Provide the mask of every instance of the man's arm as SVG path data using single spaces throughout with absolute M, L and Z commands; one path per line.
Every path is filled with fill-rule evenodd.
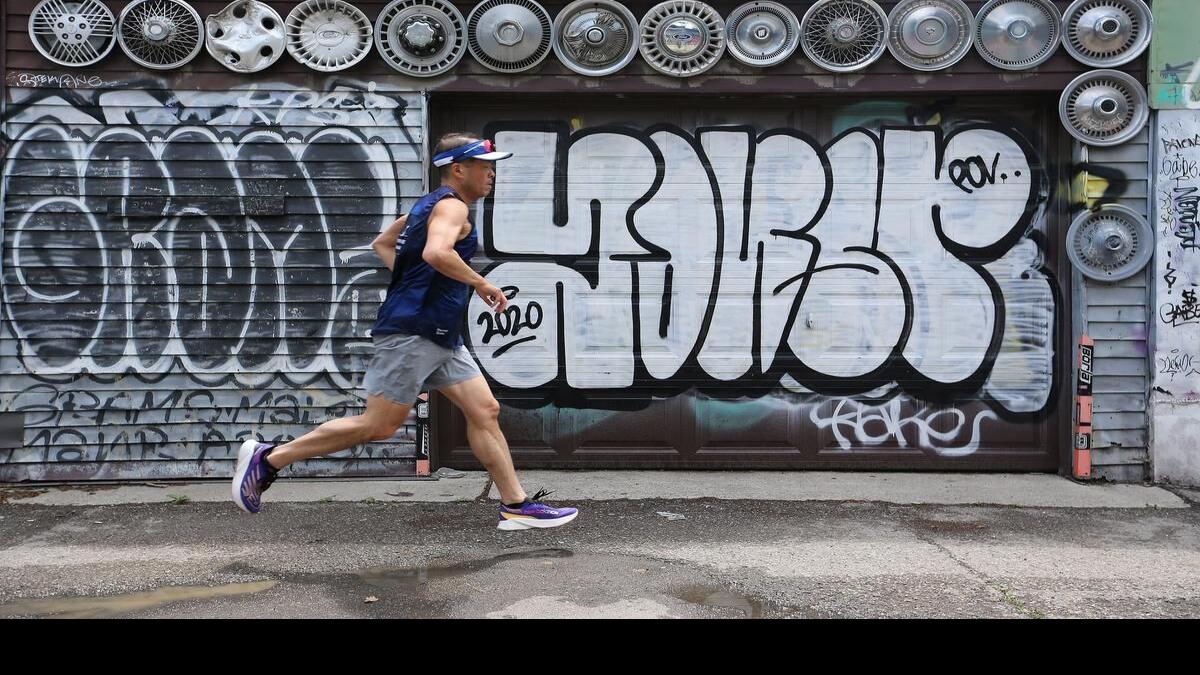
M 500 289 L 489 283 L 466 264 L 454 249 L 460 234 L 468 219 L 469 210 L 466 204 L 455 199 L 443 199 L 436 204 L 430 215 L 427 226 L 426 245 L 422 254 L 422 259 L 443 275 L 470 285 L 483 300 L 497 312 L 503 311 L 507 305 L 507 299 Z
M 404 214 L 381 232 L 373 241 L 371 245 L 378 256 L 389 270 L 393 269 L 395 258 L 395 250 L 398 237 L 405 227 L 408 215 Z

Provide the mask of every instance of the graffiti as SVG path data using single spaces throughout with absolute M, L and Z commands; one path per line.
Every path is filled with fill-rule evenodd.
M 1166 62 L 1160 72 L 1165 79 L 1169 82 L 1180 83 L 1180 76 L 1190 71 L 1193 65 L 1192 61 L 1177 65 L 1172 65 Z
M 1195 61 L 1191 70 L 1180 87 L 1180 94 L 1185 107 L 1190 110 L 1200 109 L 1200 61 Z
M 1200 188 L 1191 186 L 1173 188 L 1174 215 L 1176 224 L 1175 235 L 1180 241 L 1181 248 L 1194 250 L 1199 248 L 1196 241 L 1197 227 L 1197 212 L 1200 207 Z
M 43 73 L 16 72 L 7 74 L 6 82 L 9 86 L 22 87 L 48 87 L 78 89 L 83 88 L 99 89 L 117 86 L 118 83 L 105 81 L 102 77 L 94 75 L 87 76 L 68 73 L 59 73 L 55 74 Z
M 485 313 L 478 316 L 477 322 L 481 325 L 487 324 L 481 340 L 482 344 L 489 344 L 494 337 L 516 337 L 522 328 L 535 329 L 542 325 L 543 311 L 540 304 L 534 301 L 522 308 L 517 302 L 511 302 L 509 308 L 500 313 Z M 502 354 L 518 344 L 535 339 L 535 336 L 527 336 L 496 347 L 494 354 Z M 502 288 L 507 300 L 514 301 L 519 293 L 519 287 L 507 286 Z
M 1187 324 L 1200 323 L 1200 306 L 1197 302 L 1197 291 L 1189 289 L 1182 291 L 1183 300 L 1179 304 L 1167 302 L 1160 307 L 1160 317 L 1164 324 L 1176 327 Z
M 1200 365 L 1200 358 L 1192 354 L 1173 348 L 1168 355 L 1159 357 L 1159 373 L 1170 376 L 1173 381 L 1177 375 L 1185 376 L 1200 375 L 1200 369 L 1196 368 Z
M 971 187 L 976 189 L 995 184 L 997 166 L 1000 160 L 1000 154 L 997 152 L 990 166 L 979 156 L 964 159 L 957 159 L 950 162 L 949 167 L 949 174 L 951 182 L 968 194 L 972 194 L 974 190 L 965 187 L 964 183 L 970 183 Z M 1001 180 L 1007 181 L 1008 174 L 1000 174 Z M 1021 175 L 1021 171 L 1017 170 L 1014 174 L 1018 179 Z
M 1190 138 L 1166 138 L 1162 139 L 1163 147 L 1164 152 L 1179 151 L 1179 150 L 1200 148 L 1200 133 Z
M 389 279 L 368 245 L 371 238 L 399 212 L 399 196 L 418 194 L 420 147 L 405 128 L 406 95 L 378 93 L 374 85 L 336 81 L 324 92 L 261 83 L 243 91 L 205 92 L 151 88 L 91 92 L 61 89 L 12 90 L 6 132 L 3 311 L 7 332 L 16 337 L 15 378 L 78 388 L 80 373 L 93 382 L 114 383 L 135 376 L 142 387 L 171 387 L 178 395 L 167 408 L 187 409 L 195 386 L 235 391 L 239 397 L 219 416 L 170 427 L 169 410 L 150 408 L 132 417 L 107 410 L 121 403 L 109 393 L 93 418 L 77 420 L 70 432 L 26 427 L 30 446 L 61 446 L 60 461 L 75 461 L 66 449 L 81 444 L 154 454 L 183 446 L 192 460 L 247 435 L 259 423 L 281 438 L 296 435 L 343 405 L 315 405 L 321 412 L 287 413 L 288 401 L 263 395 L 266 387 L 326 387 L 343 393 L 354 388 L 370 351 L 370 328 Z M 64 414 L 71 392 L 34 391 L 48 398 L 40 404 Z M 10 409 L 30 404 L 26 394 L 19 405 L 9 393 L 3 401 Z M 209 445 L 194 446 L 201 433 Z M 418 168 L 402 175 L 405 163 Z
M 502 336 L 482 302 L 472 299 L 470 343 L 486 375 L 502 391 L 523 393 L 516 405 L 645 406 L 651 399 L 693 389 L 717 397 L 760 396 L 779 389 L 783 377 L 819 394 L 856 395 L 893 383 L 922 401 L 986 398 L 1005 413 L 1036 414 L 1046 409 L 1054 386 L 1055 281 L 1043 267 L 1041 246 L 1031 232 L 1042 213 L 1046 186 L 1037 157 L 1020 136 L 989 125 L 966 125 L 948 133 L 934 127 L 851 129 L 824 146 L 794 129 L 759 132 L 746 127 L 701 128 L 693 134 L 666 125 L 639 132 L 616 126 L 570 131 L 566 125 L 496 125 L 484 132 L 517 154 L 497 169 L 496 190 L 484 204 L 483 237 L 488 281 L 520 292 L 524 324 L 515 313 L 507 325 L 521 330 Z
M 1073 207 L 1090 210 L 1094 210 L 1105 204 L 1119 203 L 1121 198 L 1129 193 L 1130 183 L 1128 176 L 1120 168 L 1107 165 L 1088 162 L 1072 164 L 1072 183 Z
M 231 119 L 234 124 L 242 123 L 277 125 L 287 124 L 287 119 L 300 110 L 328 124 L 335 125 L 351 125 L 362 121 L 364 111 L 374 116 L 385 116 L 396 108 L 396 100 L 378 93 L 376 83 L 370 82 L 361 87 L 337 87 L 334 91 L 320 92 L 309 90 L 295 90 L 280 99 L 275 91 L 252 87 L 235 101 L 240 114 Z
M 1156 289 L 1159 297 L 1168 300 L 1158 305 L 1158 317 L 1162 328 L 1157 332 L 1156 357 L 1159 367 L 1155 377 L 1156 390 L 1174 400 L 1200 400 L 1200 372 L 1191 366 L 1191 356 L 1200 340 L 1200 303 L 1196 297 L 1200 287 L 1200 245 L 1197 241 L 1197 216 L 1200 204 L 1200 134 L 1194 115 L 1181 111 L 1160 111 L 1158 136 L 1162 143 L 1158 148 L 1155 205 L 1155 221 L 1162 236 L 1156 237 L 1157 254 Z
M 1185 180 L 1196 178 L 1200 173 L 1198 169 L 1199 162 L 1187 159 L 1177 155 L 1163 160 L 1160 172 L 1165 175 L 1169 175 L 1172 180 Z
M 844 449 L 859 446 L 877 446 L 890 441 L 901 447 L 918 447 L 928 449 L 942 457 L 954 457 L 970 455 L 980 447 L 983 421 L 999 419 L 993 411 L 983 409 L 972 416 L 956 408 L 935 409 L 923 407 L 912 413 L 903 414 L 900 400 L 893 400 L 879 406 L 848 399 L 839 399 L 832 403 L 812 408 L 809 415 L 810 420 L 818 429 L 831 429 L 837 444 Z M 955 444 L 966 430 L 970 430 L 970 438 L 965 442 Z M 820 412 L 828 408 L 828 413 Z
M 253 393 L 200 389 L 175 389 L 150 391 L 89 389 L 42 384 L 29 386 L 14 396 L 9 410 L 25 414 L 26 444 L 19 450 L 0 451 L 6 462 L 39 460 L 45 462 L 168 459 L 200 461 L 227 457 L 228 447 L 255 433 L 270 441 L 282 442 L 294 437 L 294 426 L 312 427 L 329 418 L 340 417 L 364 404 L 357 396 L 319 391 L 282 393 L 262 391 Z M 356 458 L 398 456 L 397 448 L 385 445 L 359 447 L 345 452 L 341 456 Z M 416 428 L 409 424 L 392 441 L 413 441 Z
M 30 374 L 48 376 L 86 371 L 93 374 L 170 372 L 178 367 L 205 382 L 219 381 L 232 371 L 251 384 L 255 374 L 286 373 L 295 384 L 327 372 L 349 375 L 352 367 L 332 347 L 338 337 L 362 340 L 386 280 L 366 243 L 350 248 L 336 233 L 360 217 L 339 212 L 349 199 L 360 203 L 363 212 L 390 215 L 398 210 L 389 144 L 350 128 L 324 127 L 303 137 L 260 126 L 230 135 L 219 120 L 207 126 L 180 124 L 165 133 L 133 125 L 107 127 L 92 136 L 85 127 L 40 118 L 15 137 L 5 168 L 9 208 L 21 214 L 11 226 L 4 281 L 6 317 L 22 342 L 21 360 Z

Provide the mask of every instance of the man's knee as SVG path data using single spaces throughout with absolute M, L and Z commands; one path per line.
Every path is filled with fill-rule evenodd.
M 369 439 L 372 441 L 383 441 L 392 438 L 399 427 L 399 425 L 388 423 L 374 423 L 369 428 Z
M 361 433 L 369 441 L 382 441 L 391 438 L 403 423 L 388 419 L 370 415 L 363 415 L 359 419 Z
M 478 426 L 490 426 L 497 423 L 500 410 L 500 403 L 493 397 L 488 397 L 488 399 L 475 403 L 472 407 L 470 418 L 472 423 Z

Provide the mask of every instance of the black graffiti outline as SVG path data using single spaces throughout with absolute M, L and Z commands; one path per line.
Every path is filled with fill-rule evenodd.
M 1187 149 L 1200 148 L 1200 134 L 1196 134 L 1191 138 L 1162 138 L 1164 152 L 1177 151 Z
M 1104 180 L 1106 184 L 1104 192 L 1101 196 L 1093 199 L 1087 199 L 1087 204 L 1079 204 L 1073 205 L 1072 214 L 1088 209 L 1088 203 L 1094 210 L 1102 205 L 1119 203 L 1120 198 L 1128 192 L 1130 185 L 1129 178 L 1122 170 L 1114 166 L 1087 162 L 1072 164 L 1072 178 L 1076 177 L 1081 174 L 1098 177 Z M 1086 188 L 1083 195 L 1086 196 Z
M 656 172 L 651 188 L 629 207 L 625 224 L 638 243 L 649 244 L 647 253 L 619 256 L 630 261 L 634 367 L 633 386 L 626 388 L 575 389 L 566 382 L 565 284 L 556 281 L 558 371 L 548 384 L 529 388 L 510 388 L 484 371 L 484 375 L 511 406 L 530 408 L 552 403 L 564 407 L 637 410 L 645 408 L 655 398 L 675 396 L 690 390 L 720 399 L 728 396 L 756 398 L 779 390 L 779 378 L 786 373 L 819 395 L 858 395 L 896 383 L 888 398 L 902 392 L 932 403 L 949 403 L 970 395 L 997 403 L 982 390 L 1000 351 L 1006 320 L 1002 288 L 984 265 L 999 259 L 1024 237 L 1030 237 L 1041 255 L 1045 241 L 1032 227 L 1042 206 L 1049 201 L 1047 170 L 1023 134 L 987 121 L 958 125 L 947 135 L 941 127 L 885 126 L 876 134 L 861 128 L 847 129 L 823 146 L 797 129 L 774 129 L 752 136 L 752 126 L 698 127 L 693 135 L 673 125 L 658 124 L 641 131 L 626 125 L 609 125 L 571 132 L 567 122 L 496 121 L 485 126 L 484 135 L 491 138 L 504 131 L 531 131 L 555 134 L 554 201 L 555 226 L 565 226 L 567 169 L 572 144 L 593 134 L 612 133 L 640 141 L 655 160 Z M 992 130 L 1017 143 L 1031 172 L 1029 194 L 1023 211 L 1006 234 L 987 247 L 967 247 L 951 241 L 942 227 L 939 204 L 931 208 L 935 234 L 947 251 L 974 270 L 986 283 L 996 309 L 991 340 L 978 369 L 957 383 L 933 381 L 907 362 L 902 352 L 912 332 L 913 294 L 901 269 L 878 249 L 880 188 L 878 192 L 873 247 L 848 247 L 844 250 L 872 254 L 891 269 L 900 282 L 907 310 L 901 335 L 889 356 L 873 372 L 860 376 L 838 377 L 816 372 L 796 358 L 782 339 L 771 368 L 764 373 L 761 366 L 761 315 L 763 242 L 758 242 L 752 336 L 752 365 L 747 374 L 732 380 L 717 380 L 705 372 L 697 360 L 711 324 L 720 277 L 717 269 L 700 333 L 693 349 L 673 377 L 665 381 L 650 377 L 641 358 L 640 288 L 635 260 L 666 262 L 670 254 L 639 237 L 632 215 L 656 194 L 664 179 L 665 165 L 651 134 L 663 131 L 674 134 L 692 145 L 708 176 L 713 195 L 717 234 L 716 267 L 724 258 L 724 211 L 719 184 L 701 140 L 705 131 L 746 132 L 751 149 L 747 156 L 747 190 L 743 197 L 743 249 L 747 248 L 753 151 L 764 138 L 779 134 L 789 135 L 814 147 L 826 173 L 826 188 L 818 213 L 807 223 L 791 231 L 771 230 L 772 235 L 805 240 L 813 247 L 808 270 L 803 276 L 782 335 L 790 335 L 820 253 L 820 242 L 806 233 L 819 223 L 830 203 L 833 183 L 827 150 L 851 133 L 863 133 L 876 142 L 880 184 L 883 179 L 883 143 L 887 131 L 933 132 L 936 154 L 934 171 L 937 178 L 945 165 L 945 151 L 956 135 L 975 130 Z M 485 199 L 483 209 L 484 252 L 491 261 L 484 274 L 505 263 L 523 261 L 553 263 L 581 274 L 594 290 L 598 285 L 599 237 L 598 201 L 593 199 L 590 244 L 587 253 L 578 255 L 503 252 L 494 247 L 494 193 Z M 1041 409 L 1027 413 L 1012 412 L 1000 405 L 992 406 L 1004 420 L 1023 420 L 1046 415 L 1057 401 L 1061 299 L 1054 275 L 1043 260 L 1037 270 L 1045 276 L 1054 304 L 1051 392 Z M 474 352 L 469 331 L 463 330 L 467 346 Z M 592 261 L 591 267 L 580 269 L 577 262 Z
M 1160 306 L 1160 319 L 1166 325 L 1173 327 L 1200 323 L 1200 302 L 1197 298 L 1197 291 L 1192 289 L 1184 289 L 1182 293 L 1182 299 L 1179 304 L 1168 302 Z
M 531 301 L 526 306 L 523 320 L 519 304 L 510 302 L 509 307 L 502 312 L 485 312 L 478 315 L 476 323 L 481 326 L 486 324 L 485 333 L 481 338 L 482 344 L 490 344 L 493 337 L 516 337 L 522 328 L 537 329 L 544 320 L 544 311 L 538 302 Z M 493 351 L 497 357 L 516 346 L 536 339 L 536 336 L 529 336 L 504 344 Z M 511 301 L 516 299 L 519 294 L 519 286 L 507 285 L 500 288 L 506 298 Z M 537 308 L 537 321 L 533 321 L 533 311 Z
M 86 371 L 50 375 L 23 369 L 15 375 L 36 384 L 26 390 L 35 396 L 44 394 L 45 403 L 13 403 L 31 412 L 25 421 L 30 433 L 41 433 L 36 424 L 72 416 L 80 417 L 97 426 L 82 433 L 59 433 L 46 436 L 45 460 L 69 460 L 87 447 L 99 451 L 98 459 L 102 460 L 121 450 L 131 456 L 172 458 L 172 445 L 178 446 L 180 442 L 167 443 L 166 435 L 157 423 L 114 432 L 112 426 L 136 423 L 142 412 L 133 405 L 119 406 L 118 401 L 128 402 L 128 392 L 109 395 L 100 391 L 75 390 L 74 385 L 87 383 L 116 384 L 135 392 L 144 386 L 176 380 L 187 381 L 181 388 L 170 391 L 155 389 L 146 392 L 144 406 L 161 406 L 156 412 L 162 424 L 173 424 L 182 409 L 214 400 L 212 391 L 221 386 L 226 394 L 252 387 L 315 387 L 346 393 L 355 392 L 354 385 L 343 380 L 362 372 L 362 355 L 349 354 L 349 361 L 335 353 L 344 342 L 361 338 L 340 333 L 345 321 L 341 315 L 330 314 L 329 319 L 337 328 L 329 337 L 335 351 L 331 368 L 318 372 L 290 372 L 286 369 L 277 372 L 256 374 L 254 384 L 247 384 L 234 366 L 223 373 L 195 375 L 185 368 L 181 357 L 176 356 L 163 372 L 145 372 L 132 366 L 121 372 L 96 373 Z M 42 88 L 28 93 L 26 98 L 8 105 L 0 130 L 0 146 L 7 164 L 9 146 L 14 139 L 8 135 L 14 128 L 18 137 L 28 129 L 47 124 L 62 129 L 65 139 L 78 140 L 89 145 L 98 140 L 113 149 L 126 142 L 149 146 L 194 126 L 211 135 L 213 144 L 240 143 L 240 139 L 251 133 L 274 132 L 282 143 L 305 142 L 328 129 L 310 131 L 284 131 L 290 123 L 266 124 L 256 121 L 233 129 L 207 125 L 237 107 L 186 109 L 164 80 L 146 79 L 130 84 L 131 88 L 145 94 L 173 113 L 176 119 L 168 123 L 140 123 L 131 110 L 126 109 L 122 119 L 120 112 L 127 104 L 110 100 L 122 92 Z M 404 96 L 380 92 L 373 95 L 386 99 L 388 105 L 371 111 L 372 117 L 386 121 L 389 114 L 396 120 L 394 125 L 410 143 L 415 144 L 411 130 L 402 121 L 407 103 Z M 393 144 L 399 142 L 355 126 L 340 125 L 341 132 L 363 144 L 378 144 L 374 151 L 385 153 L 391 165 L 397 162 Z M 221 431 L 211 429 L 212 421 L 194 422 L 188 417 L 189 428 L 209 426 L 198 460 L 203 461 L 210 449 L 220 446 L 221 454 L 227 457 L 230 445 Z M 92 119 L 82 128 L 72 120 L 53 113 L 33 116 L 37 106 L 52 98 L 56 109 L 80 111 Z M 373 179 L 380 181 L 381 195 L 390 193 L 396 200 L 405 194 L 400 185 L 402 175 L 394 171 L 389 178 L 390 186 L 382 186 L 383 175 Z M 74 160 L 96 168 L 97 161 L 111 162 L 124 150 L 109 154 L 85 152 Z M 360 274 L 345 282 L 341 265 L 333 265 L 336 285 L 344 292 L 349 290 Z M 261 400 L 257 404 L 276 407 L 274 416 L 300 417 L 289 407 L 279 414 L 277 406 L 287 403 L 281 399 Z M 344 82 L 334 78 L 326 91 L 312 96 L 354 96 L 353 92 L 333 91 Z M 175 171 L 163 168 L 164 157 L 154 157 L 153 162 L 161 169 L 157 175 L 167 181 L 175 180 Z M 358 83 L 350 83 L 349 88 L 358 90 L 357 98 L 367 104 L 371 94 Z M 163 198 L 159 217 L 171 215 L 171 199 Z M 238 192 L 242 220 L 250 194 Z M 80 171 L 75 177 L 81 181 L 93 178 L 92 172 Z M 17 339 L 17 358 L 21 358 L 24 347 L 18 334 Z M 198 195 L 180 195 L 185 202 L 204 198 Z M 5 316 L 10 316 L 7 300 L 0 296 Z M 188 388 L 195 385 L 209 386 L 209 391 L 194 391 Z M 316 189 L 308 198 L 321 199 L 325 193 Z M 98 178 L 121 179 L 113 174 L 96 174 Z M 19 116 L 28 117 L 16 125 L 7 124 Z M 286 101 L 274 100 L 266 102 L 278 107 L 283 106 Z M 338 296 L 339 312 L 349 311 Z M 363 407 L 359 399 L 358 406 L 349 401 L 340 407 Z M 15 452 L 10 450 L 0 456 L 12 460 Z M 139 109 L 153 104 L 140 101 L 134 104 Z M 104 207 L 102 202 L 96 212 L 102 220 Z M 109 281 L 118 287 L 122 283 L 119 279 Z M 239 408 L 232 412 L 235 417 L 244 411 Z M 243 403 L 251 406 L 249 398 L 244 396 Z M 305 418 L 313 412 L 306 410 L 301 413 Z M 144 316 L 138 309 L 134 320 Z M 314 173 L 310 178 L 328 177 Z M 186 214 L 175 215 L 199 215 L 193 210 Z M 68 443 L 73 447 L 63 448 L 61 443 Z M 204 229 L 207 219 L 198 226 Z M 165 190 L 171 196 L 177 191 Z
M 1167 355 L 1158 357 L 1160 364 L 1158 374 L 1170 375 L 1172 380 L 1177 375 L 1188 377 L 1195 375 L 1200 375 L 1200 370 L 1196 369 L 1200 364 L 1200 359 L 1189 353 L 1176 348 Z
M 1183 251 L 1200 249 L 1197 239 L 1198 224 L 1197 219 L 1200 212 L 1200 188 L 1188 185 L 1180 185 L 1181 180 L 1176 179 L 1176 185 L 1173 189 L 1171 200 L 1175 217 L 1173 234 L 1179 241 L 1179 245 Z
M 329 133 L 329 126 L 305 133 L 286 131 L 281 127 L 254 125 L 236 131 L 205 126 L 203 117 L 197 125 L 187 123 L 197 111 L 179 108 L 178 101 L 160 80 L 146 79 L 138 82 L 144 92 L 178 113 L 179 123 L 166 130 L 157 129 L 162 125 L 145 125 L 127 114 L 128 123 L 117 127 L 103 124 L 106 117 L 101 97 L 113 92 L 95 91 L 85 97 L 79 90 L 43 88 L 32 91 L 30 96 L 9 106 L 5 117 L 7 121 L 47 99 L 62 98 L 74 109 L 84 112 L 100 123 L 96 132 L 90 133 L 75 128 L 58 117 L 48 114 L 23 122 L 22 130 L 43 126 L 61 128 L 73 138 L 90 145 L 126 133 L 129 141 L 148 148 L 157 143 L 166 144 L 171 138 L 194 130 L 210 135 L 216 145 L 231 143 L 238 145 L 248 136 L 265 132 L 276 134 L 283 145 L 295 142 L 305 143 L 319 135 Z M 36 381 L 63 384 L 86 378 L 100 382 L 115 382 L 124 377 L 133 376 L 140 382 L 155 383 L 177 374 L 187 374 L 197 382 L 217 386 L 237 382 L 238 373 L 200 374 L 187 373 L 182 355 L 173 356 L 171 365 L 160 372 L 147 373 L 128 366 L 124 372 L 65 374 L 25 373 Z M 266 383 L 280 381 L 290 386 L 310 386 L 316 383 L 327 383 L 344 391 L 349 389 L 345 383 L 336 383 L 330 372 L 282 372 L 271 374 Z M 188 194 L 176 195 L 173 189 L 163 200 L 161 217 L 196 216 L 188 207 L 171 208 L 174 201 L 186 204 L 214 197 Z M 334 130 L 350 135 L 363 144 L 377 144 L 393 164 L 396 160 L 390 142 L 352 126 L 338 126 Z M 167 157 L 153 158 L 161 171 L 159 177 L 169 183 L 177 179 L 167 167 Z M 1 294 L 0 299 L 11 333 L 14 324 L 6 294 Z M 404 98 L 389 98 L 398 105 L 390 111 L 399 120 L 405 114 Z M 80 161 L 112 161 L 116 155 L 90 155 Z M 397 197 L 402 194 L 399 174 L 393 175 L 391 188 Z M 215 118 L 235 107 L 214 108 L 208 119 Z M 249 180 L 252 176 L 242 176 L 232 170 L 228 176 L 233 180 Z M 239 193 L 235 199 L 243 205 L 254 196 Z M 25 345 L 17 334 L 18 359 L 24 354 Z M 330 271 L 336 284 L 340 268 L 334 264 Z M 330 86 L 359 85 L 335 79 Z M 354 93 L 327 89 L 323 95 Z M 324 195 L 316 193 L 303 198 L 318 201 Z M 0 125 L 0 134 L 7 134 L 8 125 Z M 329 320 L 337 324 L 341 320 L 331 313 Z M 18 140 L 4 135 L 5 144 Z M 6 152 L 5 163 L 15 159 Z M 78 180 L 87 180 L 88 174 L 76 176 Z M 353 367 L 356 373 L 362 367 Z
M 1176 83 L 1180 83 L 1179 77 L 1186 74 L 1192 67 L 1195 61 L 1191 61 L 1178 65 L 1173 65 L 1169 63 L 1164 63 L 1161 72 L 1164 78 L 1169 78 L 1166 80 Z
M 968 158 L 951 160 L 948 171 L 952 183 L 966 194 L 973 194 L 974 190 L 990 185 L 994 185 L 997 177 L 996 171 L 1001 157 L 998 151 L 994 156 L 990 168 L 982 156 L 973 156 Z M 1007 181 L 1007 174 L 998 174 L 1002 181 Z M 1021 173 L 1018 169 L 1015 173 L 1015 177 L 1020 177 Z M 975 170 L 979 170 L 979 177 L 976 181 Z M 963 183 L 969 183 L 972 188 L 967 188 Z

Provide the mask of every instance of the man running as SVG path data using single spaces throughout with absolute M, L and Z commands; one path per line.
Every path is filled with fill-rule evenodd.
M 392 273 L 391 283 L 372 332 L 375 352 L 363 380 L 368 402 L 364 414 L 326 422 L 301 438 L 276 446 L 249 439 L 241 445 L 232 485 L 233 499 L 242 510 L 255 514 L 261 509 L 261 495 L 275 481 L 278 472 L 291 463 L 366 443 L 390 438 L 407 418 L 412 404 L 424 388 L 439 390 L 461 409 L 467 421 L 467 435 L 471 450 L 490 474 L 500 494 L 498 529 L 507 530 L 554 527 L 570 522 L 579 514 L 575 508 L 554 508 L 538 501 L 548 493 L 541 491 L 528 498 L 517 478 L 507 443 L 498 424 L 499 405 L 462 340 L 461 333 L 471 289 L 498 313 L 508 306 L 504 293 L 471 269 L 468 263 L 477 248 L 478 234 L 469 219 L 469 205 L 491 193 L 495 175 L 494 162 L 511 157 L 512 153 L 496 151 L 491 142 L 463 132 L 444 135 L 435 147 L 433 165 L 440 170 L 441 186 L 418 200 L 407 217 L 401 217 L 376 238 L 372 246 Z

